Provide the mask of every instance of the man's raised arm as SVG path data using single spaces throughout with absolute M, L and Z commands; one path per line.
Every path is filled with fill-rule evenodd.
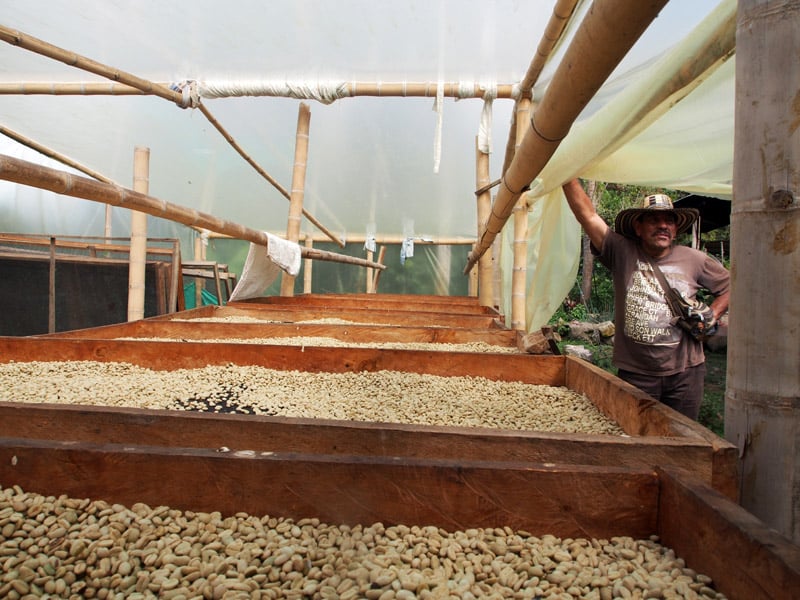
M 596 211 L 591 200 L 584 190 L 578 179 L 574 179 L 564 184 L 562 188 L 565 194 L 569 206 L 578 221 L 581 225 L 595 248 L 600 250 L 606 234 L 609 229 L 608 225 Z

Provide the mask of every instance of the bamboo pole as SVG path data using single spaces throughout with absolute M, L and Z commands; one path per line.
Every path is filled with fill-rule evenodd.
M 4 155 L 0 154 L 0 179 L 48 190 L 64 195 L 100 202 L 131 209 L 135 209 L 157 217 L 171 220 L 193 228 L 204 229 L 258 244 L 266 248 L 268 244 L 267 234 L 196 210 L 171 203 L 116 185 L 99 182 Z M 384 269 L 383 265 L 368 262 L 362 259 L 325 251 L 301 249 L 302 255 L 314 259 Z
M 307 258 L 304 261 L 304 293 L 309 295 L 312 291 L 312 266 L 314 262 Z M 306 236 L 304 242 L 306 249 L 311 249 L 313 246 L 313 238 Z M 368 266 L 368 273 L 373 270 Z
M 56 283 L 56 238 L 51 235 L 49 242 L 49 282 L 48 305 L 48 333 L 55 333 L 56 329 L 56 291 L 55 287 Z
M 106 183 L 114 183 L 112 180 L 98 172 L 50 148 L 39 143 L 34 140 L 4 126 L 0 125 L 0 133 L 21 144 L 63 164 L 73 168 L 93 178 Z
M 497 266 L 493 270 L 493 288 L 492 286 L 494 300 L 493 306 L 498 308 L 504 306 L 504 289 L 502 275 L 502 271 L 499 267 L 503 261 L 503 246 L 499 238 L 496 237 L 492 245 L 492 255 Z
M 478 297 L 478 283 L 479 269 L 473 269 L 468 275 L 468 296 L 473 297 Z
M 539 77 L 553 50 L 563 35 L 569 21 L 572 17 L 579 0 L 558 0 L 553 10 L 535 54 L 520 85 L 520 93 L 516 100 L 516 104 L 523 98 L 529 98 L 532 94 L 532 90 Z M 518 107 L 516 105 L 512 113 L 512 119 L 502 172 L 506 171 L 514 155 L 517 145 L 517 137 L 516 115 Z
M 155 95 L 171 101 L 184 108 L 188 106 L 183 94 L 166 86 L 146 80 L 121 70 L 110 67 L 78 54 L 71 52 L 19 31 L 0 25 L 0 40 L 83 70 L 91 72 L 109 79 L 138 89 L 147 94 Z
M 374 278 L 374 271 L 371 269 L 367 269 L 366 276 L 366 287 L 365 291 L 369 294 L 374 292 L 373 288 Z M 367 255 L 367 260 L 372 261 L 375 253 L 371 250 L 367 250 L 366 257 Z
M 511 328 L 522 331 L 526 330 L 526 295 L 527 273 L 527 231 L 528 207 L 525 199 L 522 195 L 517 201 L 513 210 L 514 216 L 512 290 L 511 315 Z M 531 103 L 529 99 L 522 99 L 517 104 L 516 114 L 520 117 L 516 121 L 517 134 L 516 139 L 523 140 L 529 126 L 529 117 Z
M 196 235 L 194 242 L 194 261 L 204 261 L 206 256 L 205 249 L 201 235 Z M 194 278 L 195 284 L 195 307 L 199 307 L 202 306 L 202 290 L 205 286 L 205 280 L 199 277 Z
M 243 149 L 211 113 L 206 106 L 201 103 L 197 106 L 201 112 L 243 159 L 249 164 L 265 179 L 271 184 L 286 198 L 291 202 L 291 194 L 272 177 L 251 157 Z M 325 227 L 315 218 L 303 208 L 302 213 L 309 221 L 326 234 L 328 238 L 338 244 L 340 247 L 344 247 L 344 243 L 334 234 Z
M 110 95 L 114 96 L 147 95 L 142 89 L 121 83 L 109 82 L 0 82 L 0 95 Z M 387 82 L 361 81 L 359 82 L 343 82 L 338 86 L 342 91 L 342 97 L 436 97 L 438 86 L 437 82 Z M 443 82 L 443 97 L 463 99 L 483 99 L 486 93 L 484 87 L 477 83 L 465 84 L 461 82 Z M 248 90 L 247 94 L 240 95 L 267 97 L 289 97 L 304 100 L 314 100 L 314 95 L 300 93 L 307 86 L 295 85 L 285 85 L 280 90 L 276 85 L 268 90 Z M 517 94 L 515 84 L 497 84 L 496 89 L 496 98 L 513 99 Z M 201 98 L 212 97 L 202 92 L 205 87 L 222 88 L 213 82 L 199 82 L 198 91 Z M 238 94 L 227 95 L 216 93 L 213 98 L 231 97 Z M 162 82 L 156 84 L 168 88 L 170 84 Z
M 725 438 L 739 447 L 742 487 L 740 496 L 742 506 L 793 542 L 800 543 L 800 458 L 797 451 L 800 428 L 800 347 L 797 340 L 800 333 L 800 177 L 800 139 L 798 95 L 800 80 L 797 58 L 800 53 L 800 2 L 796 0 L 761 1 L 739 0 L 737 10 L 735 131 L 730 255 L 732 272 L 725 412 Z
M 463 273 L 467 274 L 483 253 L 488 249 L 509 218 L 515 203 L 546 164 L 570 129 L 571 125 L 595 93 L 665 4 L 666 0 L 620 0 L 614 3 L 593 4 L 575 35 L 544 96 L 531 117 L 531 127 L 527 132 L 504 175 L 486 228 L 481 235 L 475 249 L 469 257 Z
M 490 158 L 488 153 L 481 150 L 476 136 L 476 185 L 479 190 L 485 189 L 477 195 L 477 230 L 478 234 L 486 227 L 491 209 L 491 188 L 487 186 L 490 176 Z M 480 259 L 477 279 L 478 299 L 481 306 L 491 307 L 493 303 L 492 278 L 493 259 L 491 253 L 485 253 Z
M 286 239 L 293 242 L 298 242 L 300 234 L 300 224 L 303 205 L 308 153 L 310 124 L 310 109 L 308 104 L 301 102 L 298 108 L 298 114 L 296 132 L 295 154 L 293 168 L 291 195 L 287 226 Z M 284 272 L 281 276 L 280 296 L 294 296 L 294 285 L 296 277 Z
M 108 183 L 113 183 L 113 181 L 100 173 L 78 162 L 15 131 L 0 125 L 0 133 L 31 149 L 36 151 L 65 165 L 69 166 L 98 180 Z M 104 236 L 109 239 L 112 234 L 111 206 L 106 206 L 105 210 L 104 227 Z
M 425 235 L 414 240 L 415 245 L 473 245 L 476 241 L 476 237 L 456 237 L 442 236 L 440 237 Z M 383 235 L 373 236 L 377 244 L 392 244 L 397 245 L 402 244 L 407 237 L 401 234 L 387 234 Z M 361 244 L 365 243 L 367 236 L 365 233 L 356 233 L 354 234 L 348 234 L 345 241 L 349 243 L 357 243 Z M 311 237 L 316 243 L 327 241 L 327 238 L 317 234 L 305 233 L 300 236 L 304 239 Z M 210 238 L 227 237 L 213 232 L 208 232 Z M 272 232 L 282 236 L 281 232 Z
M 135 88 L 146 94 L 153 94 L 172 101 L 184 109 L 194 104 L 190 95 L 158 83 L 152 82 L 55 46 L 37 38 L 0 25 L 0 39 L 9 43 L 87 71 L 94 73 Z M 286 197 L 290 199 L 288 192 L 271 177 L 237 144 L 233 138 L 199 101 L 195 103 L 207 119 L 223 136 L 241 156 Z M 336 236 L 329 231 L 310 215 L 304 212 L 303 214 L 316 226 L 324 232 L 335 242 L 343 246 Z
M 372 293 L 377 293 L 380 276 L 382 271 L 379 270 L 374 272 L 374 275 L 372 283 Z M 386 246 L 380 246 L 379 253 L 377 261 L 380 264 L 384 264 L 386 250 Z
M 145 312 L 145 271 L 147 244 L 147 214 L 134 209 L 131 213 L 131 228 L 130 241 L 128 298 L 127 317 L 129 322 L 143 319 Z M 149 193 L 149 161 L 150 153 L 149 148 L 136 147 L 134 151 L 134 172 L 133 189 L 143 194 Z

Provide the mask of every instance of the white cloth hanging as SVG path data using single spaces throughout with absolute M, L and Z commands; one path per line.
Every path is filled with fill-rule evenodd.
M 296 276 L 299 272 L 301 263 L 301 250 L 299 244 L 284 239 L 266 232 L 268 240 L 266 251 L 262 245 L 251 243 L 241 276 L 228 301 L 243 300 L 260 296 L 266 288 L 270 286 L 282 270 L 292 276 Z

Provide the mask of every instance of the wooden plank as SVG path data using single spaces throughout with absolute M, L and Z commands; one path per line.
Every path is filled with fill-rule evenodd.
M 679 471 L 660 468 L 658 472 L 661 483 L 661 497 L 659 503 L 659 533 L 661 541 L 686 560 L 688 565 L 710 576 L 714 581 L 716 589 L 730 598 L 788 600 L 800 598 L 800 547 L 768 526 L 736 503 Z
M 490 379 L 561 386 L 565 384 L 563 356 L 426 351 L 341 347 L 332 352 L 330 348 L 227 343 L 182 342 L 178 353 L 174 342 L 70 339 L 43 337 L 0 337 L 0 362 L 17 361 L 52 361 L 87 360 L 125 362 L 160 370 L 167 370 L 229 364 L 262 366 L 280 370 L 300 370 L 310 372 L 352 372 L 388 370 L 449 376 L 481 376 Z
M 112 339 L 124 337 L 163 338 L 184 340 L 219 339 L 236 339 L 302 337 L 325 337 L 353 343 L 404 342 L 461 344 L 473 342 L 480 342 L 510 348 L 516 348 L 518 333 L 512 330 L 390 326 L 299 323 L 237 323 L 169 321 L 144 319 L 135 322 L 57 333 L 49 337 L 101 339 Z
M 330 297 L 323 294 L 319 295 L 308 295 L 291 296 L 269 296 L 245 301 L 246 304 L 283 306 L 312 307 L 340 309 L 348 308 L 428 312 L 446 312 L 454 314 L 492 315 L 500 318 L 500 313 L 493 308 L 482 306 L 476 303 L 453 303 L 448 305 L 438 302 L 428 302 L 416 300 L 411 296 L 398 300 L 382 298 L 376 299 L 377 294 L 355 295 L 348 297 Z
M 196 511 L 219 511 L 227 516 L 238 512 L 295 518 L 316 517 L 325 522 L 353 524 L 425 524 L 455 530 L 477 527 L 509 527 L 537 534 L 549 533 L 563 537 L 611 537 L 616 535 L 647 536 L 655 532 L 659 485 L 654 471 L 601 467 L 546 466 L 529 463 L 427 460 L 268 453 L 222 453 L 208 450 L 120 445 L 98 445 L 2 438 L 0 442 L 0 483 L 5 486 L 18 485 L 30 492 L 93 498 L 130 505 L 137 502 Z
M 409 326 L 436 326 L 474 328 L 500 328 L 505 326 L 493 315 L 454 314 L 443 308 L 443 312 L 409 311 L 401 311 L 386 309 L 355 309 L 328 307 L 311 307 L 279 306 L 246 302 L 231 302 L 224 309 L 246 308 L 248 316 L 283 322 L 293 322 L 335 318 L 356 323 L 389 324 Z
M 704 442 L 711 451 L 712 475 L 711 485 L 734 501 L 739 500 L 739 472 L 738 453 L 736 447 L 696 422 L 657 401 L 645 393 L 596 366 L 575 357 L 565 357 L 566 384 L 569 388 L 586 394 L 601 411 L 621 425 L 626 432 L 633 435 L 656 436 L 674 436 L 683 439 L 694 439 Z
M 0 402 L 0 436 L 48 440 L 65 440 L 96 443 L 108 442 L 217 449 L 287 452 L 465 460 L 514 461 L 647 468 L 663 465 L 681 466 L 694 473 L 709 485 L 712 480 L 711 448 L 699 441 L 668 438 L 629 437 L 473 428 L 308 419 L 71 405 L 29 404 Z
M 74 236 L 57 236 L 55 244 L 59 248 L 66 248 L 82 250 L 92 252 L 116 252 L 127 256 L 130 249 L 130 244 L 115 244 L 96 241 L 90 241 Z M 10 233 L 0 233 L 0 244 L 5 242 L 13 244 L 20 244 L 49 247 L 51 235 L 25 235 Z M 159 254 L 170 256 L 175 254 L 175 248 L 168 247 L 149 246 L 147 251 L 148 255 Z M 169 239 L 150 239 L 151 242 L 169 242 L 171 245 L 178 240 Z M 77 256 L 71 253 L 66 256 Z M 111 238 L 117 240 L 126 238 Z
M 374 302 L 387 301 L 391 302 L 404 301 L 412 303 L 429 304 L 439 304 L 447 307 L 455 305 L 468 306 L 472 306 L 479 305 L 478 298 L 470 296 L 456 296 L 413 294 L 379 293 L 374 294 L 360 293 L 313 293 L 311 294 L 303 294 L 295 297 L 319 297 L 333 300 L 340 299 L 348 300 L 353 298 L 360 299 L 368 299 Z

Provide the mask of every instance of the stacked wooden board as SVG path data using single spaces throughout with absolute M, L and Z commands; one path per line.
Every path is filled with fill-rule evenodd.
M 344 523 L 421 523 L 447 528 L 510 527 L 567 537 L 658 536 L 697 569 L 709 574 L 728 598 L 789 597 L 800 592 L 800 552 L 738 507 L 737 448 L 596 367 L 572 357 L 500 352 L 449 352 L 369 347 L 370 342 L 487 343 L 506 348 L 518 346 L 518 334 L 505 328 L 501 315 L 469 298 L 372 295 L 310 295 L 233 303 L 123 324 L 31 338 L 0 338 L 0 361 L 118 361 L 164 370 L 219 364 L 256 365 L 318 373 L 392 370 L 449 376 L 466 375 L 567 387 L 584 394 L 628 435 L 613 436 L 202 413 L 0 402 L 0 486 L 18 485 L 37 492 L 102 498 L 118 503 L 144 502 L 186 509 L 309 517 Z M 361 343 L 358 347 L 302 346 L 218 341 L 314 335 Z

